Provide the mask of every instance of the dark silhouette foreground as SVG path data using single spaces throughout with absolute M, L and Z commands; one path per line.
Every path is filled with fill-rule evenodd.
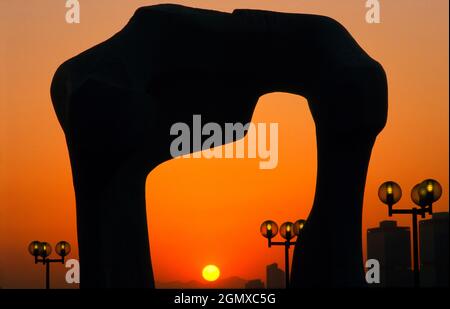
M 172 5 L 158 5 L 138 9 L 126 27 L 110 39 L 65 62 L 56 72 L 51 89 L 52 98 L 57 115 L 66 136 L 71 161 L 76 198 L 78 235 L 81 270 L 81 287 L 154 287 L 154 282 L 149 249 L 146 218 L 145 183 L 148 173 L 159 164 L 170 159 L 170 127 L 177 122 L 191 123 L 193 114 L 202 114 L 202 122 L 249 122 L 259 97 L 267 93 L 278 91 L 301 95 L 307 99 L 316 125 L 318 152 L 318 174 L 314 205 L 300 241 L 302 246 L 296 245 L 292 269 L 292 286 L 361 286 L 364 280 L 361 238 L 362 205 L 366 174 L 372 147 L 377 135 L 385 125 L 387 113 L 387 87 L 385 74 L 380 64 L 370 58 L 340 24 L 328 17 L 249 10 L 236 10 L 231 14 Z

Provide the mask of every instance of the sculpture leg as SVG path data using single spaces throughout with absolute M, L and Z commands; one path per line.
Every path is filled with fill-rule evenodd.
M 292 287 L 311 286 L 358 286 L 363 284 L 362 244 L 361 233 L 362 208 L 365 179 L 371 151 L 374 141 L 373 137 L 353 136 L 342 136 L 317 132 L 318 156 L 318 171 L 316 193 L 313 208 L 295 248 L 292 270 Z
M 125 88 L 120 88 L 95 80 L 87 80 L 70 98 L 70 111 L 66 129 L 66 135 L 70 156 L 77 202 L 77 226 L 79 242 L 80 266 L 80 283 L 82 288 L 154 287 L 147 228 L 145 194 L 145 186 L 147 175 L 160 161 L 155 160 L 156 150 L 152 152 L 143 147 L 153 137 L 151 114 L 152 102 L 147 100 L 144 94 L 133 93 Z M 159 143 L 155 142 L 155 149 Z
M 363 200 L 366 177 L 372 148 L 377 135 L 385 125 L 387 112 L 387 89 L 386 78 L 380 65 L 371 65 L 345 69 L 338 75 L 337 82 L 325 82 L 323 86 L 328 85 L 318 99 L 309 103 L 316 123 L 316 132 L 318 152 L 318 169 L 315 198 L 313 207 L 304 229 L 298 239 L 295 247 L 292 270 L 292 287 L 315 286 L 364 286 L 364 278 L 362 254 L 362 222 Z
M 99 287 L 145 287 L 150 288 L 154 286 L 149 247 L 146 216 L 145 193 L 145 176 L 132 172 L 129 164 L 123 164 L 107 181 L 108 183 L 100 188 L 97 194 L 77 194 L 77 223 L 79 243 L 81 278 L 80 286 L 84 288 Z M 79 170 L 83 174 L 83 169 Z M 97 187 L 93 183 L 93 188 Z

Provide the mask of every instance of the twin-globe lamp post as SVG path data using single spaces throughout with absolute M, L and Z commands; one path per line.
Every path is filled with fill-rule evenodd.
M 424 219 L 426 214 L 432 214 L 432 204 L 440 198 L 442 194 L 442 187 L 435 179 L 427 179 L 422 182 L 414 186 L 411 192 L 411 199 L 418 207 L 414 207 L 410 209 L 393 209 L 393 205 L 397 203 L 402 196 L 402 191 L 399 185 L 391 180 L 384 183 L 379 187 L 378 194 L 381 201 L 388 206 L 388 212 L 389 216 L 396 214 L 412 214 L 413 253 L 414 273 L 414 286 L 419 288 L 420 284 L 418 237 L 418 232 L 417 228 L 418 222 L 418 214 Z
M 28 249 L 29 253 L 35 258 L 35 264 L 40 263 L 46 266 L 46 289 L 50 289 L 50 263 L 65 263 L 65 257 L 71 252 L 71 247 L 69 243 L 65 241 L 58 242 L 55 248 L 56 253 L 62 258 L 58 259 L 52 259 L 48 258 L 52 251 L 51 245 L 46 242 L 34 241 L 29 244 Z
M 304 226 L 306 222 L 305 220 L 299 220 L 294 223 L 290 222 L 284 222 L 279 229 L 278 226 L 275 222 L 271 220 L 267 220 L 262 223 L 260 227 L 260 231 L 263 237 L 268 238 L 268 247 L 275 246 L 285 246 L 285 284 L 286 288 L 289 288 L 289 250 L 291 245 L 295 245 L 295 242 L 291 242 L 291 238 L 292 239 L 299 235 Z M 279 230 L 281 236 L 286 240 L 282 242 L 273 242 L 271 238 L 275 237 L 278 233 Z

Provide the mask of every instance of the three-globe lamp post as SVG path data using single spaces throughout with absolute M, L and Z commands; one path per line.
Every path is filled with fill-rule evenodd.
M 263 237 L 268 238 L 268 247 L 275 246 L 285 246 L 285 284 L 286 288 L 289 288 L 289 250 L 291 245 L 295 245 L 295 242 L 291 242 L 292 238 L 298 237 L 306 222 L 305 220 L 299 220 L 294 223 L 290 222 L 285 222 L 278 229 L 278 225 L 272 220 L 267 220 L 262 223 L 260 227 L 260 231 Z M 273 242 L 272 238 L 276 236 L 280 232 L 281 237 L 286 240 L 282 242 Z
M 56 253 L 62 258 L 58 259 L 52 259 L 48 258 L 52 252 L 52 248 L 50 244 L 46 242 L 34 241 L 29 244 L 28 249 L 29 253 L 35 258 L 35 264 L 40 263 L 46 266 L 46 289 L 50 289 L 50 263 L 65 263 L 65 257 L 71 252 L 71 247 L 69 243 L 65 241 L 58 242 L 55 248 Z

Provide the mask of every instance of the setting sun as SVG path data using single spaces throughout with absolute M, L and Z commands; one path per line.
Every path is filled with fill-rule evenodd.
M 208 265 L 203 268 L 202 275 L 205 280 L 210 282 L 215 281 L 219 278 L 220 274 L 220 270 L 217 266 L 213 265 Z

